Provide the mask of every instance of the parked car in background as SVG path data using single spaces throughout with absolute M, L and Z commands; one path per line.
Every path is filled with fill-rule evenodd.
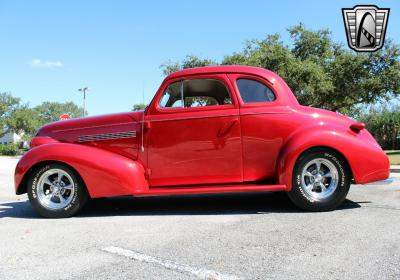
M 44 217 L 67 217 L 75 214 L 82 208 L 88 198 L 94 198 L 129 195 L 142 196 L 244 192 L 285 191 L 298 207 L 311 211 L 327 211 L 335 209 L 344 201 L 351 183 L 362 184 L 389 178 L 389 163 L 388 158 L 363 124 L 336 113 L 300 105 L 286 83 L 276 73 L 260 68 L 241 66 L 218 66 L 188 69 L 171 74 L 165 79 L 148 107 L 143 111 L 132 112 L 67 120 L 45 125 L 31 141 L 31 148 L 21 159 L 16 167 L 15 178 L 16 194 L 27 193 L 34 208 Z

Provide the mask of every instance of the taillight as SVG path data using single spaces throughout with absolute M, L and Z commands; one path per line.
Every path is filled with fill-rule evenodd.
M 365 128 L 365 124 L 361 122 L 356 122 L 350 125 L 350 129 L 356 133 L 358 133 Z

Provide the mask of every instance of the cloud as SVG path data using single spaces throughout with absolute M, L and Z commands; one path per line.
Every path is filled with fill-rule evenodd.
M 63 63 L 60 61 L 43 61 L 40 59 L 32 59 L 30 63 L 31 66 L 37 68 L 58 68 L 63 66 Z

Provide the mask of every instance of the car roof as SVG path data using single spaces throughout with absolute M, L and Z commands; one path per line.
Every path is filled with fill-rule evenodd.
M 297 100 L 291 90 L 283 79 L 277 74 L 269 70 L 263 68 L 250 66 L 238 65 L 225 65 L 223 66 L 210 66 L 191 68 L 186 69 L 175 72 L 166 77 L 163 83 L 169 80 L 173 79 L 177 79 L 188 76 L 192 75 L 207 74 L 228 74 L 226 73 L 246 74 L 258 76 L 268 80 L 274 87 L 276 90 L 281 91 L 280 98 L 283 104 L 299 105 Z
M 238 65 L 226 65 L 222 66 L 210 66 L 190 68 L 181 70 L 173 73 L 167 76 L 166 79 L 172 79 L 184 76 L 202 74 L 230 73 L 235 73 L 250 74 L 262 76 L 268 78 L 272 78 L 278 75 L 270 71 L 262 68 L 250 66 Z

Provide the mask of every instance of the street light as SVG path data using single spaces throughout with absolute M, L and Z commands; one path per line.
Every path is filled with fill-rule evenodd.
M 85 117 L 85 113 L 86 101 L 86 92 L 90 90 L 89 89 L 88 87 L 83 87 L 85 88 L 79 88 L 78 91 L 83 92 L 83 109 L 82 116 Z

